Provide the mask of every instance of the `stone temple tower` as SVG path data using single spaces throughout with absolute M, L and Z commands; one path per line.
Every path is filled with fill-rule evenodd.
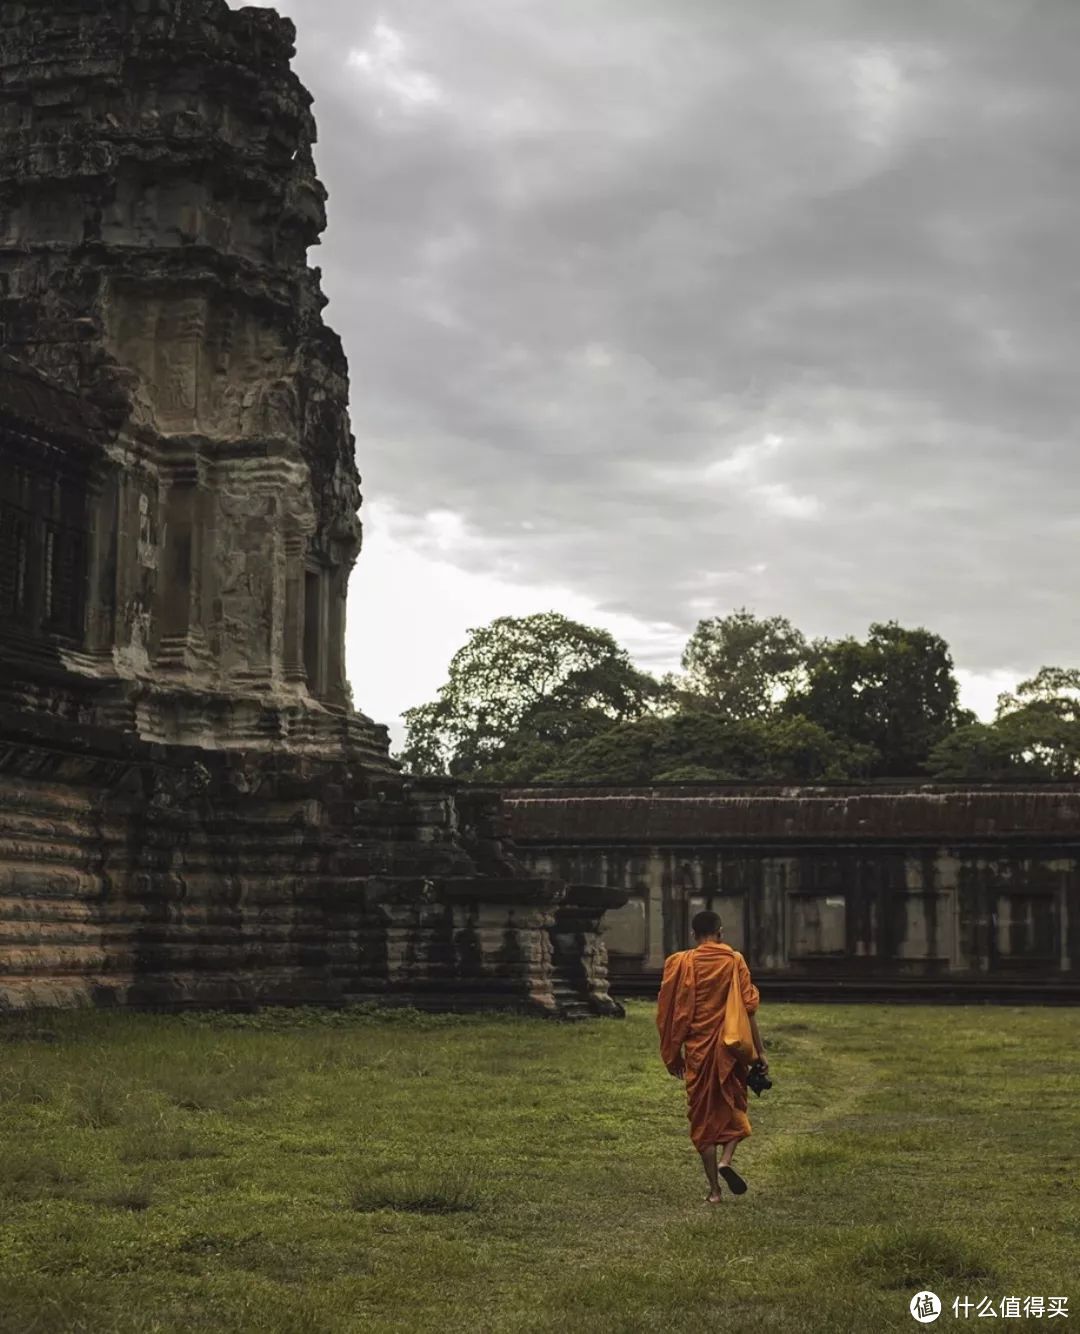
M 0 7 L 3 102 L 0 112 L 0 318 L 5 352 L 77 394 L 97 421 L 100 446 L 85 517 L 67 515 L 83 533 L 73 574 L 88 612 L 82 642 L 56 642 L 68 666 L 100 684 L 96 696 L 116 722 L 126 713 L 141 736 L 224 745 L 324 746 L 344 727 L 376 763 L 386 735 L 348 707 L 343 636 L 347 580 L 360 547 L 359 492 L 347 411 L 347 367 L 338 337 L 323 323 L 320 274 L 306 259 L 325 226 L 325 192 L 314 172 L 312 99 L 289 68 L 295 32 L 291 23 L 266 9 L 230 10 L 223 0 L 9 0 Z
M 325 193 L 314 174 L 311 99 L 291 71 L 294 26 L 267 9 L 230 9 L 224 0 L 0 0 L 0 1005 L 341 1003 L 375 997 L 435 1007 L 515 1006 L 546 1014 L 613 1013 L 599 919 L 626 894 L 528 874 L 506 845 L 498 795 L 457 791 L 449 782 L 409 780 L 389 758 L 386 731 L 352 708 L 343 662 L 346 585 L 361 542 L 345 356 L 323 317 L 319 273 L 306 260 L 325 225 Z

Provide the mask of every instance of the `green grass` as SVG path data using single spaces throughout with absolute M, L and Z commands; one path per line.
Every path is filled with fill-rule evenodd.
M 822 1331 L 911 1330 L 910 1295 L 929 1286 L 947 1302 L 939 1328 L 953 1325 L 953 1296 L 1066 1295 L 1078 1315 L 1080 1057 L 1075 1010 L 777 1005 L 762 1012 L 776 1086 L 750 1107 L 755 1133 L 736 1159 L 752 1189 L 712 1210 L 703 1203 L 704 1179 L 687 1136 L 682 1088 L 658 1064 L 651 1006 L 636 1003 L 626 1020 L 564 1025 L 515 1018 L 278 1011 L 252 1016 L 160 1016 L 91 1012 L 0 1020 L 0 1330 L 29 1334 L 256 1331 L 280 1334 L 411 1331 Z

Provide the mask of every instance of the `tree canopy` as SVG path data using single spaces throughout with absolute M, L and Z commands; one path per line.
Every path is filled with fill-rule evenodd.
M 636 667 L 607 631 L 586 626 L 552 611 L 519 618 L 501 616 L 487 626 L 469 631 L 469 639 L 450 662 L 448 677 L 435 700 L 406 712 L 407 741 L 401 759 L 416 772 L 482 777 L 496 781 L 514 781 L 522 767 L 534 767 L 567 743 L 591 737 L 615 723 L 644 714 L 659 697 L 659 683 Z
M 697 704 L 732 719 L 759 718 L 767 716 L 799 684 L 805 672 L 809 647 L 803 634 L 782 616 L 760 619 L 744 607 L 726 616 L 700 620 L 689 640 L 681 660 L 684 676 L 673 681 L 682 705 Z
M 872 624 L 867 640 L 818 641 L 811 647 L 806 685 L 787 699 L 786 710 L 817 723 L 831 734 L 877 751 L 876 777 L 908 777 L 922 772 L 932 749 L 961 723 L 973 722 L 974 716 L 959 707 L 959 694 L 949 647 L 941 637 L 922 628 L 909 629 L 890 622 Z
M 731 719 L 697 710 L 662 717 L 650 717 L 619 724 L 596 736 L 564 748 L 555 762 L 534 775 L 541 781 L 564 782 L 629 783 L 716 781 L 776 782 L 856 779 L 869 775 L 874 757 L 873 750 L 831 736 L 816 724 L 800 718 Z
M 935 776 L 948 779 L 1000 780 L 1005 779 L 1080 779 L 1080 669 L 1044 667 L 1035 676 L 1019 684 L 1015 692 L 1000 695 L 994 723 L 970 722 L 941 740 L 933 750 L 930 763 Z
M 871 624 L 866 639 L 808 640 L 784 617 L 761 618 L 742 608 L 698 623 L 682 656 L 682 673 L 659 682 L 636 666 L 609 633 L 551 612 L 518 618 L 505 616 L 470 632 L 435 699 L 406 712 L 407 742 L 401 758 L 409 770 L 509 784 L 536 781 L 618 783 L 719 781 L 766 782 L 858 781 L 931 775 L 945 779 L 1080 778 L 1080 669 L 1047 667 L 999 699 L 995 722 L 983 724 L 961 706 L 950 650 L 940 635 L 891 621 Z

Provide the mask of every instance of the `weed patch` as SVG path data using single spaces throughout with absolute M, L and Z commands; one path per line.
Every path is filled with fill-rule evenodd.
M 350 1191 L 349 1200 L 351 1208 L 359 1212 L 389 1211 L 416 1214 L 444 1214 L 473 1213 L 481 1207 L 482 1199 L 474 1178 L 464 1175 L 447 1175 L 435 1180 L 416 1180 L 402 1173 L 354 1183 Z
M 83 1174 L 44 1151 L 22 1151 L 9 1149 L 0 1158 L 0 1198 L 8 1200 L 29 1200 L 70 1195 L 84 1178 Z
M 117 1188 L 97 1197 L 97 1202 L 105 1207 L 126 1210 L 133 1212 L 142 1212 L 150 1208 L 154 1199 L 152 1191 L 148 1185 L 144 1183 Z
M 962 1241 L 935 1228 L 901 1226 L 893 1227 L 860 1248 L 853 1260 L 852 1269 L 882 1288 L 919 1290 L 947 1285 L 963 1290 L 965 1283 L 981 1282 L 985 1284 L 995 1278 L 994 1268 L 984 1256 Z

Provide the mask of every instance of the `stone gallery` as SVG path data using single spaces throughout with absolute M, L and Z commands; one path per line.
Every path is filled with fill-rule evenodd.
M 596 880 L 625 890 L 628 900 L 608 913 L 604 925 L 613 978 L 624 991 L 654 989 L 665 955 L 686 946 L 691 917 L 705 907 L 720 913 L 728 941 L 747 955 L 766 993 L 857 998 L 884 994 L 979 999 L 1080 1000 L 1080 786 L 1068 783 L 979 785 L 884 782 L 869 786 L 590 788 L 524 788 L 501 793 L 516 847 L 535 874 Z
M 294 26 L 268 9 L 232 10 L 221 0 L 0 0 L 0 524 L 0 1005 L 339 1003 L 379 997 L 433 1007 L 515 1006 L 547 1014 L 612 1014 L 599 918 L 626 894 L 529 874 L 502 840 L 498 795 L 461 794 L 448 783 L 406 780 L 389 757 L 387 732 L 353 708 L 344 668 L 345 589 L 362 540 L 345 355 L 323 319 L 319 271 L 306 262 L 325 225 L 325 192 L 314 173 L 312 100 L 291 70 Z

